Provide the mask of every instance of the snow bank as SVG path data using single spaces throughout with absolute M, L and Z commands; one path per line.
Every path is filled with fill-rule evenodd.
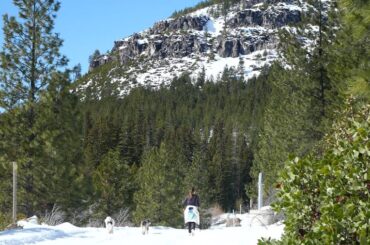
M 219 245 L 231 244 L 236 245 L 257 244 L 258 239 L 262 237 L 280 238 L 283 230 L 283 225 L 274 225 L 266 227 L 244 227 L 222 228 L 214 228 L 207 230 L 196 230 L 195 236 L 189 236 L 186 229 L 174 229 L 162 227 L 155 227 L 151 228 L 148 235 L 142 235 L 140 228 L 134 228 L 122 227 L 116 228 L 113 234 L 107 234 L 104 228 L 83 228 L 67 229 L 60 227 L 46 227 L 40 226 L 37 228 L 27 228 L 22 230 L 8 231 L 0 233 L 0 244 L 35 244 L 42 245 L 49 244 L 62 245 L 66 244 L 70 245 L 93 244 L 124 244 L 128 245 L 133 244 L 170 245 L 183 244 L 202 245 L 206 244 Z
M 87 244 L 91 245 L 98 244 L 107 244 L 112 245 L 116 244 L 135 245 L 141 244 L 162 245 L 181 245 L 183 244 L 202 245 L 206 244 L 219 245 L 231 244 L 236 245 L 246 245 L 257 244 L 258 239 L 262 237 L 279 239 L 284 230 L 284 225 L 280 223 L 268 226 L 244 225 L 249 214 L 235 215 L 243 220 L 243 226 L 227 228 L 223 226 L 219 226 L 204 230 L 196 230 L 195 236 L 189 236 L 186 229 L 177 229 L 161 226 L 155 227 L 151 227 L 148 235 L 142 235 L 140 227 L 116 227 L 113 234 L 108 234 L 104 228 L 83 228 L 77 227 L 69 223 L 64 223 L 57 226 L 38 225 L 22 220 L 23 230 L 12 230 L 0 232 L 0 245 L 7 245 L 31 244 L 42 245 L 50 244 L 57 245 L 78 245 Z M 231 214 L 225 214 L 221 217 L 226 217 Z

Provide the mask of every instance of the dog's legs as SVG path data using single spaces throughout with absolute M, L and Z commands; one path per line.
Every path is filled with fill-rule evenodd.
M 109 234 L 113 234 L 113 226 L 108 226 L 108 232 Z

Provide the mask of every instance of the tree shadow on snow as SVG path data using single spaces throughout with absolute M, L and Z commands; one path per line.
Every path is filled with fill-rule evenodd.
M 31 244 L 43 241 L 47 241 L 59 239 L 69 237 L 74 237 L 84 232 L 78 231 L 70 233 L 67 233 L 63 231 L 44 227 L 34 227 L 36 228 L 19 229 L 0 232 L 0 244 L 15 245 L 27 244 Z

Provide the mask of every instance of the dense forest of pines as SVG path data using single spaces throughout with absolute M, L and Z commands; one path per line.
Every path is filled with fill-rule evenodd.
M 129 210 L 130 220 L 136 224 L 143 218 L 150 218 L 154 224 L 181 226 L 181 203 L 189 188 L 195 186 L 201 198 L 202 213 L 212 206 L 218 205 L 227 211 L 246 205 L 256 194 L 256 177 L 261 170 L 265 177 L 265 193 L 272 199 L 277 187 L 293 185 L 287 178 L 306 169 L 307 165 L 302 164 L 302 169 L 284 168 L 290 154 L 300 157 L 316 157 L 324 156 L 329 147 L 321 139 L 339 129 L 330 125 L 347 117 L 338 112 L 347 107 L 345 101 L 351 96 L 352 113 L 362 112 L 361 106 L 369 102 L 369 57 L 369 2 L 341 0 L 338 9 L 326 22 L 319 11 L 312 17 L 320 28 L 314 37 L 317 41 L 310 51 L 301 47 L 297 34 L 305 35 L 304 25 L 294 34 L 281 31 L 281 49 L 284 65 L 278 62 L 264 69 L 259 77 L 246 81 L 239 79 L 238 72 L 227 68 L 219 79 L 208 81 L 202 73 L 194 82 L 185 74 L 173 80 L 170 86 L 154 90 L 142 87 L 133 89 L 130 94 L 122 98 L 109 94 L 96 98 L 86 90 L 82 98 L 74 90 L 79 81 L 74 81 L 76 69 L 64 69 L 67 60 L 58 53 L 63 41 L 51 31 L 59 4 L 52 1 L 39 1 L 27 0 L 16 4 L 23 14 L 21 23 L 9 16 L 4 17 L 5 44 L 0 55 L 0 106 L 2 110 L 0 117 L 0 228 L 10 223 L 12 178 L 11 163 L 15 161 L 19 167 L 19 218 L 36 214 L 41 217 L 56 205 L 62 210 L 65 219 L 79 225 L 96 224 L 107 215 L 115 215 L 123 210 Z M 312 224 L 301 227 L 289 219 L 294 217 L 293 206 L 296 212 L 303 208 L 289 204 L 289 198 L 282 205 L 290 224 L 286 241 L 305 238 L 313 228 Z M 40 28 L 25 34 L 23 25 L 36 25 Z M 44 19 L 39 22 L 32 17 L 36 14 L 44 15 Z M 345 238 L 361 239 L 355 231 Z M 363 195 L 361 201 L 369 198 L 368 186 Z M 369 234 L 369 225 L 361 233 Z M 278 200 L 285 199 L 280 190 Z M 277 180 L 281 169 L 283 173 L 282 179 Z M 368 184 L 369 173 L 364 181 Z M 316 206 L 312 212 L 318 213 Z M 46 50 L 40 53 L 37 49 Z

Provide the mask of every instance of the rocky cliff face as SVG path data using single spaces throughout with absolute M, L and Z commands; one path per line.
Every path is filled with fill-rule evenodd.
M 281 28 L 300 22 L 304 11 L 304 4 L 297 1 L 261 0 L 245 0 L 236 5 L 232 6 L 226 16 L 221 15 L 221 6 L 214 5 L 175 19 L 167 19 L 154 24 L 152 28 L 132 35 L 124 39 L 115 41 L 111 52 L 100 57 L 90 64 L 91 70 L 110 62 L 116 61 L 124 71 L 119 77 L 111 78 L 115 81 L 135 86 L 140 84 L 154 87 L 164 83 L 183 72 L 190 72 L 195 75 L 204 67 L 208 77 L 216 77 L 226 66 L 244 69 L 243 76 L 247 78 L 257 75 L 262 66 L 270 63 L 277 58 L 276 48 L 278 44 L 277 32 Z

